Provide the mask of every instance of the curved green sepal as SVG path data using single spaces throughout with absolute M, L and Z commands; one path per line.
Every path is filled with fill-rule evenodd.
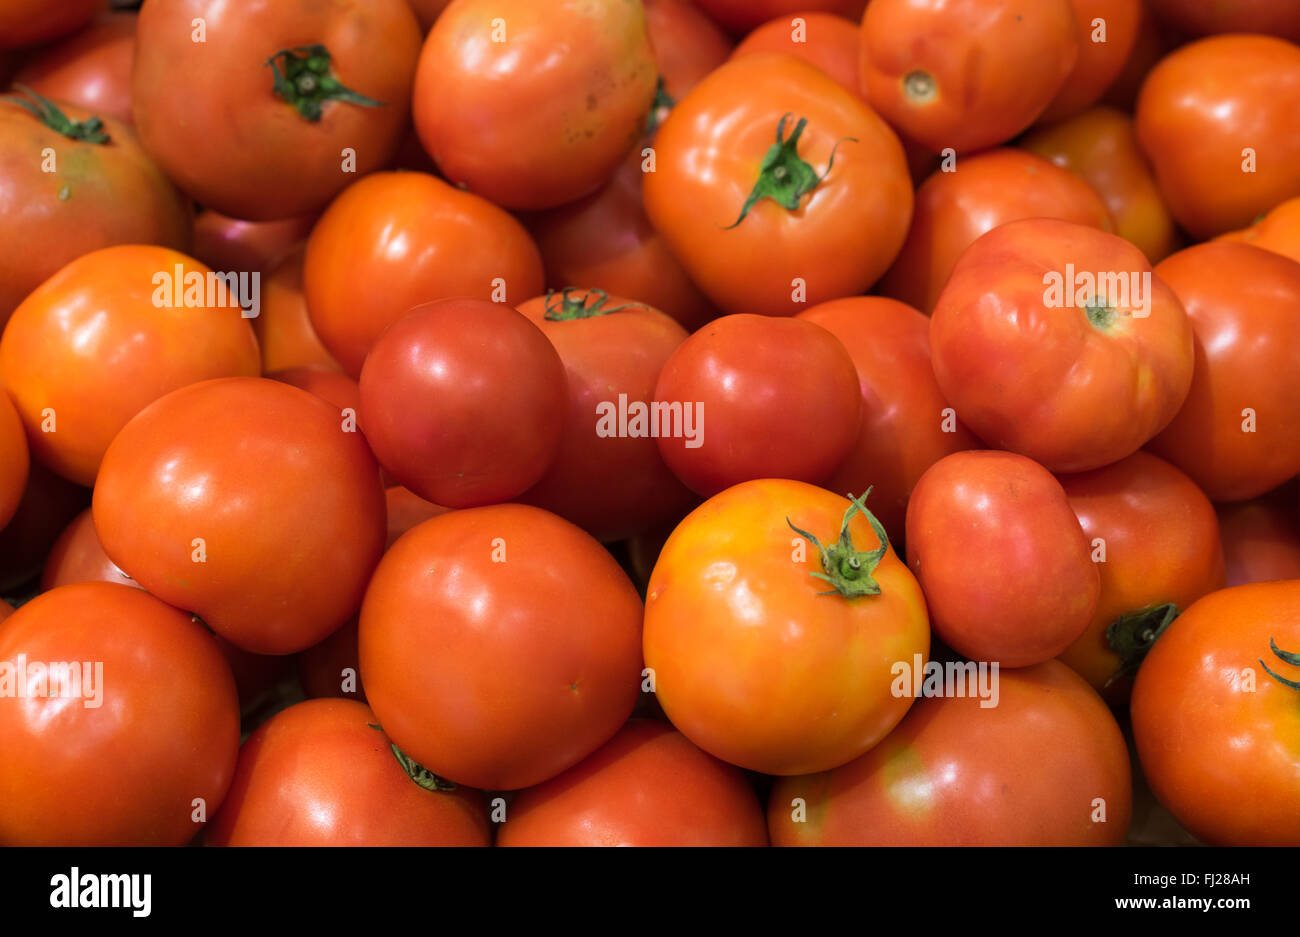
M 655 95 L 650 108 L 643 130 L 643 136 L 651 136 L 658 130 L 667 114 L 676 105 L 677 101 L 667 93 L 663 77 L 661 75 L 657 82 Z
M 601 289 L 584 289 L 577 287 L 566 287 L 560 291 L 550 290 L 546 294 L 544 318 L 549 321 L 567 321 L 576 319 L 591 318 L 616 312 L 631 308 L 649 308 L 640 303 L 629 303 L 617 306 L 606 307 L 609 297 L 607 292 Z M 574 296 L 575 292 L 582 294 L 580 298 Z
M 1300 654 L 1281 650 L 1271 636 L 1270 639 L 1270 648 L 1275 656 L 1284 662 L 1296 666 L 1300 666 Z M 1284 678 L 1271 669 L 1261 658 L 1259 662 L 1269 676 L 1281 684 L 1293 689 L 1300 690 L 1300 681 L 1295 681 Z
M 1133 677 L 1154 643 L 1180 613 L 1180 609 L 1173 603 L 1154 603 L 1144 608 L 1122 614 L 1106 627 L 1106 638 L 1109 648 L 1120 657 L 1121 665 L 1103 685 L 1107 687 L 1121 679 Z
M 811 165 L 798 156 L 797 149 L 799 140 L 808 122 L 806 118 L 800 118 L 789 138 L 785 136 L 786 121 L 793 115 L 787 113 L 781 117 L 777 127 L 776 141 L 769 149 L 762 160 L 758 180 L 745 202 L 736 221 L 727 227 L 728 230 L 739 225 L 756 203 L 768 197 L 792 212 L 796 210 L 802 197 L 823 181 L 832 169 L 836 151 L 841 142 L 859 142 L 854 138 L 845 138 L 837 142 L 832 150 L 825 172 L 819 175 Z
M 338 101 L 370 107 L 383 107 L 385 103 L 369 98 L 343 86 L 330 72 L 331 54 L 323 44 L 279 50 L 263 64 L 273 69 L 273 92 L 294 107 L 304 119 L 314 123 L 320 120 L 324 103 L 328 101 Z
M 809 574 L 828 583 L 834 588 L 819 594 L 825 595 L 836 594 L 849 598 L 880 594 L 881 588 L 872 576 L 888 549 L 888 537 L 883 525 L 863 503 L 873 489 L 869 488 L 862 496 L 857 498 L 850 496 L 852 503 L 844 514 L 838 541 L 829 547 L 825 546 L 812 534 L 797 527 L 787 518 L 787 523 L 791 529 L 814 545 L 819 551 L 824 572 Z M 855 548 L 849 529 L 850 521 L 859 511 L 865 516 L 879 540 L 878 549 L 863 553 Z
M 102 120 L 97 116 L 93 116 L 83 121 L 75 121 L 70 119 L 51 101 L 43 97 L 24 85 L 16 84 L 15 87 L 28 97 L 26 99 L 17 95 L 5 95 L 4 99 L 11 101 L 29 111 L 48 127 L 70 139 L 93 144 L 105 144 L 110 142 L 110 137 L 103 129 Z

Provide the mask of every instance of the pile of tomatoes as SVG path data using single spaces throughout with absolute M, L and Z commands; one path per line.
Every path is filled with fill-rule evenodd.
M 1300 844 L 1300 132 L 1300 3 L 1171 0 L 146 0 L 109 11 L 106 0 L 0 0 L 0 390 L 0 683 L 0 844 L 710 844 Z

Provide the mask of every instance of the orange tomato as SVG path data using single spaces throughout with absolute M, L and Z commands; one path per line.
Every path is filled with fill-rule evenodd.
M 128 124 L 132 123 L 131 74 L 135 46 L 136 16 L 133 12 L 105 11 L 85 28 L 55 45 L 41 51 L 26 62 L 14 77 L 13 82 L 28 87 L 46 98 L 68 102 L 98 113 L 109 115 Z
M 290 252 L 263 283 L 261 312 L 252 322 L 258 340 L 263 374 L 300 367 L 321 366 L 341 371 L 340 365 L 326 349 L 312 327 L 303 288 L 304 244 Z
M 778 17 L 754 29 L 734 50 L 732 57 L 763 51 L 782 52 L 794 55 L 821 69 L 852 93 L 860 95 L 862 91 L 859 73 L 861 40 L 858 22 L 829 13 L 810 12 Z
M 1142 0 L 1071 0 L 1074 10 L 1078 40 L 1078 60 L 1061 88 L 1036 121 L 1040 124 L 1052 123 L 1079 113 L 1098 101 L 1107 89 L 1120 75 L 1136 42 L 1142 11 Z
M 732 48 L 731 39 L 689 0 L 643 0 L 649 39 L 664 89 L 672 99 L 678 100 L 710 72 L 726 60 Z
M 867 0 L 695 0 L 693 1 L 726 28 L 737 33 L 747 32 L 776 17 L 812 11 L 835 14 L 846 17 L 860 19 Z
M 1300 196 L 1279 204 L 1248 228 L 1220 235 L 1217 240 L 1239 241 L 1269 250 L 1300 262 Z

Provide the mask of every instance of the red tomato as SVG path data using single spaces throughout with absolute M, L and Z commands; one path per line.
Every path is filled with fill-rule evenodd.
M 384 729 L 407 754 L 442 778 L 491 790 L 519 789 L 543 782 L 576 764 L 613 736 L 631 713 L 639 691 L 641 600 L 618 564 L 599 544 L 578 528 L 542 510 L 519 504 L 449 512 L 421 524 L 399 540 L 384 556 L 368 588 L 360 619 L 360 660 L 367 696 Z
M 274 221 L 252 222 L 231 218 L 206 209 L 197 216 L 194 227 L 194 256 L 216 271 L 257 271 L 261 277 L 267 277 L 297 247 L 305 241 L 314 224 L 315 216 L 303 216 Z
M 91 508 L 86 508 L 68 525 L 55 543 L 46 560 L 39 587 L 45 592 L 61 586 L 87 582 L 111 582 L 141 589 L 139 584 L 114 563 L 105 553 L 94 526 Z
M 132 123 L 131 74 L 135 46 L 136 15 L 132 12 L 105 12 L 85 28 L 28 60 L 13 78 L 14 83 L 28 87 L 44 97 L 73 104 L 104 115 L 108 115 L 128 124 Z
M 27 485 L 30 466 L 30 456 L 22 421 L 4 388 L 0 384 L 0 454 L 0 510 L 0 530 L 7 525 L 17 510 Z
M 6 0 L 0 7 L 0 48 L 10 48 L 33 45 L 58 39 L 82 28 L 107 6 L 105 0 L 61 0 L 54 2 L 47 0 Z
M 0 227 L 0 326 L 30 292 L 67 264 L 94 250 L 116 244 L 156 244 L 188 251 L 191 236 L 191 210 L 173 186 L 146 154 L 129 126 L 111 117 L 103 117 L 100 131 L 94 129 L 95 114 L 78 107 L 21 99 L 40 112 L 40 117 L 12 98 L 0 101 L 0 190 L 6 223 Z
M 557 452 L 565 422 L 567 396 L 564 363 L 539 328 L 508 305 L 470 299 L 454 299 L 421 305 L 384 332 L 367 359 L 361 374 L 361 427 L 379 462 L 396 481 L 423 498 L 448 507 L 471 507 L 512 499 L 539 481 Z
M 1155 272 L 1179 297 L 1195 332 L 1195 372 L 1185 404 L 1167 428 L 1151 442 L 1150 448 L 1188 473 L 1213 501 L 1245 500 L 1274 488 L 1300 472 L 1300 263 L 1257 247 L 1231 242 L 1210 242 L 1180 251 L 1158 265 Z
M 1215 240 L 1230 240 L 1243 242 L 1275 252 L 1296 261 L 1300 261 L 1300 197 L 1282 202 L 1248 228 L 1221 235 Z
M 859 97 L 844 90 L 823 72 L 794 57 L 774 52 L 737 57 L 719 68 L 676 105 L 661 127 L 655 142 L 655 171 L 645 173 L 643 191 L 647 215 L 691 277 L 724 312 L 790 316 L 812 303 L 864 292 L 885 271 L 903 242 L 912 210 L 912 191 L 902 148 L 892 131 Z
M 760 478 L 785 478 L 816 483 L 825 480 L 849 455 L 860 430 L 862 401 L 855 364 L 840 341 L 825 329 L 806 320 L 735 314 L 713 321 L 682 343 L 663 366 L 654 394 L 650 430 L 668 467 L 691 489 L 705 498 L 739 482 Z
M 489 824 L 481 793 L 461 786 L 447 790 L 444 783 L 396 752 L 367 705 L 349 700 L 307 700 L 282 711 L 263 724 L 242 746 L 229 794 L 205 833 L 205 844 L 213 846 L 490 846 Z
M 303 390 L 259 378 L 231 378 L 184 387 L 153 403 L 123 428 L 108 450 L 94 491 L 94 523 L 108 556 L 148 591 L 171 604 L 199 615 L 213 630 L 241 648 L 260 654 L 288 654 L 317 643 L 354 614 L 383 547 L 385 530 L 383 494 L 377 466 L 359 433 L 343 431 L 337 410 Z
M 664 92 L 675 101 L 681 98 L 702 79 L 727 59 L 732 47 L 731 39 L 689 0 L 643 0 L 648 35 Z
M 91 252 L 70 263 L 29 295 L 15 311 L 0 338 L 0 369 L 25 425 L 35 458 L 80 485 L 93 485 L 102 457 L 119 430 L 145 406 L 177 388 L 214 378 L 258 375 L 260 361 L 255 337 L 237 298 L 222 281 L 216 291 L 208 268 L 185 255 L 163 247 L 120 245 Z
M 782 52 L 794 55 L 821 69 L 847 90 L 856 95 L 862 94 L 859 72 L 860 46 L 861 42 L 858 22 L 833 14 L 812 12 L 777 17 L 754 29 L 734 50 L 733 57 L 761 51 Z
M 725 27 L 736 33 L 745 33 L 778 16 L 811 11 L 837 14 L 846 17 L 860 19 L 867 0 L 695 0 L 696 4 Z
M 558 450 L 542 477 L 518 499 L 556 513 L 604 541 L 621 539 L 681 515 L 692 501 L 692 495 L 668 469 L 653 438 L 646 431 L 635 435 L 631 415 L 622 427 L 620 414 L 648 408 L 654 399 L 656 383 L 666 361 L 688 334 L 661 311 L 596 291 L 567 291 L 526 301 L 518 309 L 547 335 L 564 365 L 568 390 L 566 411 Z
M 399 486 L 393 486 L 386 490 L 387 517 L 388 523 L 387 537 L 385 549 L 391 547 L 400 536 L 427 519 L 448 512 L 448 508 L 430 502 Z
M 344 420 L 351 418 L 354 423 L 360 408 L 360 389 L 357 381 L 338 371 L 319 365 L 311 365 L 267 373 L 266 378 L 297 387 L 314 395 L 334 406 Z
M 0 595 L 25 585 L 40 573 L 46 557 L 63 530 L 90 502 L 90 490 L 72 483 L 51 472 L 38 462 L 32 461 L 26 488 L 18 505 L 7 525 L 0 529 Z
M 917 480 L 934 462 L 953 452 L 980 447 L 979 441 L 960 423 L 942 395 L 932 373 L 929 344 L 929 321 L 915 309 L 884 297 L 851 297 L 817 305 L 798 316 L 831 331 L 845 346 L 857 370 L 862 400 L 862 416 L 856 444 L 824 486 L 838 493 L 861 492 L 872 486 L 871 509 L 897 542 L 903 534 L 907 501 Z
M 1268 581 L 1300 579 L 1300 519 L 1296 518 L 1294 492 L 1286 492 L 1286 498 L 1272 496 L 1235 504 L 1217 506 L 1218 518 L 1227 568 L 1226 585 L 1231 586 Z
M 767 846 L 767 831 L 762 808 L 754 791 L 741 771 L 709 756 L 669 726 L 652 720 L 633 719 L 611 740 L 579 764 L 553 779 L 519 794 L 510 805 L 507 821 L 500 827 L 498 846 Z
M 902 134 L 937 152 L 949 148 L 963 155 L 1010 140 L 1031 124 L 1054 99 L 1080 58 L 1076 23 L 1070 0 L 871 0 L 861 24 L 861 85 L 869 102 Z
M 408 0 L 409 3 L 419 22 L 422 32 L 427 33 L 437 19 L 450 2 L 450 0 Z
M 232 778 L 239 741 L 239 712 L 234 680 L 211 635 L 185 614 L 134 588 L 106 583 L 86 583 L 61 587 L 33 599 L 0 625 L 0 744 L 6 754 L 0 764 L 0 843 L 6 845 L 185 845 L 219 806 Z M 55 685 L 52 677 L 31 684 L 33 664 L 71 664 L 74 681 Z
M 1151 168 L 1140 148 L 1131 117 L 1109 107 L 1095 107 L 1054 125 L 1036 130 L 1022 138 L 1019 145 L 1084 179 L 1103 199 L 1114 223 L 1113 231 L 1139 248 L 1153 264 L 1176 249 L 1178 237 L 1173 220 L 1156 184 Z
M 415 305 L 442 298 L 465 297 L 515 303 L 544 291 L 543 267 L 537 248 L 521 224 L 495 205 L 426 174 L 416 173 L 379 173 L 355 183 L 340 195 L 319 220 L 309 239 L 302 279 L 312 326 L 325 346 L 352 376 L 359 376 L 365 357 L 381 333 Z
M 1243 585 L 1209 594 L 1183 613 L 1157 642 L 1138 672 L 1131 703 L 1133 729 L 1143 772 L 1158 800 L 1195 836 L 1214 845 L 1300 845 L 1300 793 L 1295 782 L 1300 770 L 1300 734 L 1297 730 L 1300 668 L 1300 581 Z
M 340 698 L 366 701 L 365 690 L 360 677 L 358 638 L 358 620 L 354 617 L 320 643 L 304 650 L 296 656 L 296 669 L 300 684 L 306 698 Z
M 1233 0 L 1229 3 L 1217 2 L 1207 3 L 1203 0 L 1147 0 L 1163 21 L 1183 32 L 1198 36 L 1225 33 L 1262 33 L 1300 41 L 1300 7 L 1291 0 Z
M 1141 450 L 1116 464 L 1086 473 L 1062 476 L 1059 481 L 1090 545 L 1092 558 L 1100 574 L 1101 592 L 1092 619 L 1082 635 L 1058 656 L 1111 702 L 1120 706 L 1128 701 L 1132 677 L 1163 625 L 1201 596 L 1223 587 L 1225 580 L 1224 556 L 1213 506 L 1196 485 L 1177 468 Z
M 1142 14 L 1142 0 L 1071 0 L 1075 17 L 1078 54 L 1076 64 L 1055 96 L 1036 121 L 1041 124 L 1052 123 L 1079 113 L 1096 103 L 1107 89 L 1120 75 L 1135 44 Z
M 830 769 L 858 757 L 880 741 L 902 718 L 913 699 L 893 692 L 897 664 L 909 667 L 930 652 L 926 603 L 916 581 L 889 546 L 882 526 L 860 503 L 800 482 L 770 479 L 739 484 L 703 503 L 676 528 L 658 557 L 647 592 L 643 655 L 659 702 L 676 728 L 705 751 L 732 764 L 770 774 L 798 774 Z
M 1132 812 L 1130 759 L 1119 726 L 1099 696 L 1059 661 L 1047 661 L 1033 667 L 998 674 L 998 704 L 986 709 L 982 699 L 944 697 L 919 700 L 898 728 L 865 756 L 828 773 L 779 780 L 772 791 L 767 809 L 773 845 L 1121 845 L 1125 840 Z
M 0 622 L 2 622 L 13 614 L 16 609 L 6 601 L 0 599 Z
M 144 144 L 173 180 L 207 207 L 238 218 L 263 221 L 293 217 L 319 209 L 358 174 L 364 175 L 387 164 L 397 151 L 408 119 L 412 80 L 420 46 L 420 27 L 405 0 L 371 0 L 362 6 L 347 0 L 291 0 L 234 6 L 219 0 L 173 0 L 144 6 L 139 16 L 137 52 L 133 76 L 134 118 Z
M 1020 455 L 996 451 L 969 451 L 952 454 L 936 462 L 917 482 L 907 509 L 906 542 L 908 563 L 924 590 L 936 634 L 957 652 L 977 661 L 997 661 L 1004 667 L 1022 667 L 1040 663 L 1061 653 L 1082 634 L 1098 603 L 1100 580 L 1086 541 L 1061 485 L 1042 466 Z
M 968 427 L 990 445 L 1019 452 L 1058 472 L 1082 471 L 1107 465 L 1133 453 L 1175 419 L 1192 383 L 1193 329 L 1175 293 L 1135 246 L 1117 236 L 1060 220 L 1031 219 L 1007 223 L 982 236 L 962 256 L 935 306 L 930 335 L 934 369 L 939 386 Z
M 1103 103 L 1132 114 L 1139 91 L 1148 73 L 1177 43 L 1177 38 L 1162 28 L 1159 21 L 1152 11 L 1147 0 L 1143 0 L 1139 5 L 1139 17 L 1134 44 L 1118 76 L 1112 83 L 1101 99 Z
M 1174 218 L 1198 240 L 1244 226 L 1284 200 L 1300 195 L 1300 136 L 1293 132 L 1293 115 L 1300 110 L 1300 47 L 1276 38 L 1253 34 L 1211 37 L 1179 48 L 1160 62 L 1148 75 L 1137 102 L 1136 121 L 1139 140 L 1154 168 L 1157 181 Z
M 554 0 L 542 6 L 533 0 L 460 0 L 437 20 L 421 52 L 414 90 L 414 121 L 423 145 L 449 180 L 507 208 L 535 210 L 554 207 L 594 192 L 607 180 L 639 137 L 654 98 L 657 76 L 642 4 L 608 0 Z
M 314 331 L 307 307 L 303 286 L 303 268 L 305 248 L 301 246 L 288 254 L 265 281 L 262 290 L 262 304 L 259 316 L 251 321 L 258 340 L 264 374 L 293 368 L 317 366 L 341 370 L 340 365 L 326 349 Z
M 998 148 L 957 162 L 955 171 L 935 170 L 918 188 L 912 226 L 903 247 L 880 283 L 880 291 L 929 314 L 963 252 L 981 235 L 1006 222 L 1037 217 L 1055 218 L 1108 231 L 1114 230 L 1109 213 L 1099 193 L 1084 180 L 1038 156 L 1009 148 Z

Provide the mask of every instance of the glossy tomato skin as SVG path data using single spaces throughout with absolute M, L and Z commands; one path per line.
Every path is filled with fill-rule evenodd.
M 1100 590 L 1099 574 L 1089 555 L 1088 544 L 1060 485 L 1044 467 L 1020 455 L 998 451 L 969 451 L 952 454 L 935 463 L 917 482 L 908 506 L 906 524 L 907 561 L 925 593 L 936 634 L 954 650 L 976 661 L 997 661 L 1004 667 L 1024 667 L 1040 663 L 1064 651 L 1082 633 L 1096 608 Z
M 55 40 L 72 33 L 89 23 L 106 5 L 104 0 L 67 0 L 57 3 L 50 3 L 45 0 L 11 0 L 0 7 L 0 48 L 11 48 L 34 45 Z
M 800 57 L 827 73 L 847 90 L 856 95 L 862 94 L 859 75 L 860 41 L 858 22 L 830 13 L 796 11 L 791 15 L 777 17 L 754 29 L 736 46 L 733 57 L 761 51 L 782 52 Z
M 886 124 L 857 96 L 845 90 L 818 68 L 784 53 L 757 53 L 733 59 L 713 72 L 672 109 L 655 139 L 655 171 L 644 174 L 643 193 L 647 215 L 693 280 L 726 313 L 791 316 L 813 303 L 866 291 L 887 268 L 903 242 L 912 211 L 912 189 L 901 144 Z M 794 146 L 794 156 L 821 179 L 798 198 L 795 211 L 769 197 L 758 200 L 742 215 L 742 210 L 758 182 L 764 159 L 782 132 L 788 145 L 801 119 L 808 120 Z M 796 167 L 786 167 L 789 179 L 799 176 Z
M 1154 168 L 1157 181 L 1175 220 L 1198 240 L 1248 225 L 1259 215 L 1287 199 L 1300 195 L 1300 138 L 1292 130 L 1291 118 L 1300 108 L 1300 46 L 1270 36 L 1232 35 L 1203 39 L 1177 49 L 1160 62 L 1147 77 L 1137 101 L 1136 123 L 1139 140 Z
M 617 563 L 591 536 L 553 514 L 525 505 L 500 505 L 449 512 L 414 527 L 385 554 L 368 588 L 360 619 L 360 662 L 368 700 L 393 741 L 428 770 L 456 782 L 496 791 L 536 785 L 573 766 L 613 736 L 631 713 L 639 692 L 641 599 Z
M 186 614 L 136 589 L 104 582 L 64 586 L 36 597 L 0 626 L 0 660 L 15 666 L 20 654 L 29 662 L 92 662 L 102 664 L 96 691 L 83 684 L 80 699 L 6 695 L 0 698 L 0 735 L 6 755 L 0 765 L 0 843 L 55 845 L 184 845 L 201 829 L 194 817 L 198 798 L 208 818 L 217 810 L 230 783 L 239 742 L 239 711 L 234 680 L 211 635 Z
M 1075 65 L 1060 89 L 1037 120 L 1038 124 L 1047 125 L 1078 114 L 1097 102 L 1112 83 L 1119 77 L 1136 42 L 1142 15 L 1142 0 L 1070 0 L 1074 13 L 1078 53 Z
M 1264 667 L 1286 680 L 1296 681 L 1296 668 L 1271 651 L 1271 641 L 1284 653 L 1300 647 L 1300 581 L 1247 584 L 1209 594 L 1183 613 L 1160 638 L 1138 672 L 1130 712 L 1142 769 L 1156 797 L 1192 834 L 1213 845 L 1300 845 L 1300 799 L 1294 782 L 1300 767 L 1300 745 L 1296 737 L 1296 691 L 1265 671 Z
M 863 757 L 828 773 L 779 779 L 769 798 L 768 815 L 772 845 L 1123 845 L 1132 810 L 1131 768 L 1122 733 L 1105 704 L 1083 680 L 1056 660 L 998 674 L 998 705 L 982 709 L 980 698 L 937 697 L 918 700 L 896 730 Z M 805 802 L 804 822 L 794 822 L 796 797 Z
M 1116 464 L 1088 472 L 1058 478 L 1088 542 L 1092 557 L 1100 576 L 1101 589 L 1094 615 L 1081 636 L 1058 656 L 1113 704 L 1124 704 L 1131 690 L 1131 672 L 1124 672 L 1125 657 L 1115 651 L 1106 629 L 1124 615 L 1171 603 L 1179 612 L 1204 595 L 1225 586 L 1225 568 L 1218 523 L 1212 504 L 1188 477 L 1172 465 L 1141 450 Z
M 1185 404 L 1165 430 L 1148 447 L 1189 474 L 1213 501 L 1247 500 L 1273 488 L 1300 472 L 1300 295 L 1300 263 L 1261 248 L 1227 241 L 1204 243 L 1176 253 L 1157 266 L 1156 273 L 1179 297 L 1195 332 L 1195 372 Z
M 507 822 L 501 826 L 497 846 L 767 846 L 767 833 L 763 810 L 753 789 L 741 771 L 706 754 L 666 723 L 644 719 L 631 719 L 617 735 L 589 757 L 556 778 L 520 793 L 510 805 Z
M 27 485 L 30 467 L 30 455 L 21 418 L 5 390 L 0 383 L 0 530 L 7 525 L 17 510 Z
M 659 76 L 667 93 L 674 101 L 678 100 L 710 72 L 726 60 L 732 48 L 732 40 L 690 0 L 643 0 L 648 34 Z
M 313 645 L 333 631 L 355 612 L 385 542 L 384 502 L 377 464 L 359 433 L 345 430 L 337 410 L 309 393 L 278 382 L 254 378 L 230 378 L 185 387 L 148 406 L 121 431 L 107 453 L 94 492 L 94 524 L 108 556 L 154 596 L 199 615 L 208 626 L 240 648 L 260 654 L 289 654 Z
M 824 303 L 803 312 L 798 317 L 826 328 L 843 343 L 857 369 L 862 399 L 862 420 L 855 445 L 823 486 L 834 492 L 859 494 L 871 487 L 870 507 L 895 542 L 902 541 L 907 501 L 918 479 L 934 462 L 953 452 L 980 447 L 980 442 L 958 420 L 939 390 L 930 364 L 929 322 L 918 310 L 886 297 L 852 297 Z
M 347 700 L 307 700 L 282 711 L 263 724 L 242 746 L 228 797 L 204 834 L 208 846 L 490 846 L 489 824 L 481 792 L 460 786 L 448 791 L 427 790 L 416 783 L 398 761 L 374 714 L 363 703 Z
M 477 506 L 510 500 L 540 480 L 556 453 L 565 424 L 567 388 L 564 364 L 545 334 L 511 306 L 472 299 L 454 299 L 418 306 L 384 333 L 367 358 L 361 374 L 361 427 L 382 466 L 397 482 L 425 499 L 453 508 Z
M 263 0 L 235 7 L 213 0 L 178 0 L 145 5 L 139 16 L 132 92 L 135 122 L 145 146 L 175 182 L 205 206 L 235 217 L 257 221 L 283 219 L 319 209 L 354 178 L 385 166 L 398 149 L 409 113 L 411 86 L 420 45 L 419 25 L 405 0 L 377 0 L 361 5 L 340 0 Z M 324 100 L 314 121 L 274 91 L 274 70 L 265 64 L 286 50 L 323 44 L 329 55 L 325 73 L 346 88 L 381 104 L 374 107 L 342 100 Z M 195 18 L 205 23 L 205 41 L 194 42 Z M 282 76 L 289 67 L 277 57 L 276 67 Z
M 436 22 L 422 50 L 415 85 L 414 118 L 421 141 L 447 178 L 509 209 L 535 210 L 554 207 L 594 192 L 610 175 L 640 136 L 655 93 L 657 75 L 642 4 L 608 0 L 555 0 L 542 6 L 530 0 L 461 0 Z M 562 44 L 564 55 L 555 55 L 556 44 Z
M 950 147 L 962 155 L 1005 142 L 1027 128 L 1053 100 L 1080 57 L 1071 0 L 872 0 L 861 23 L 861 81 L 867 99 L 898 132 L 936 152 Z
M 1248 228 L 1221 235 L 1215 240 L 1230 240 L 1243 242 L 1269 250 L 1300 262 L 1300 196 L 1279 204 Z
M 654 674 L 656 697 L 674 726 L 703 750 L 734 765 L 770 774 L 800 774 L 837 767 L 870 749 L 897 724 L 913 700 L 892 694 L 893 665 L 929 655 L 927 606 L 917 582 L 891 548 L 885 550 L 872 574 L 880 594 L 852 597 L 824 594 L 830 586 L 811 575 L 825 571 L 818 550 L 788 525 L 810 532 L 826 546 L 837 542 L 849 499 L 798 481 L 768 479 L 739 484 L 706 501 L 678 526 L 661 550 L 647 590 L 644 644 L 645 664 Z M 856 512 L 848 527 L 855 549 L 869 552 L 881 546 L 867 518 Z
M 1067 170 L 1080 176 L 1101 195 L 1114 222 L 1113 232 L 1138 246 L 1153 264 L 1174 251 L 1179 238 L 1173 220 L 1156 184 L 1151 168 L 1139 146 L 1132 118 L 1113 108 L 1098 106 L 1050 126 L 1034 130 L 1020 141 L 1019 145 Z
M 114 244 L 155 244 L 186 251 L 191 241 L 192 213 L 187 203 L 145 152 L 131 128 L 111 116 L 102 116 L 103 131 L 110 139 L 102 143 L 73 140 L 50 128 L 13 101 L 0 100 L 0 192 L 4 192 L 5 217 L 11 219 L 0 228 L 0 323 L 33 290 L 67 264 L 92 251 Z M 71 121 L 86 121 L 96 115 L 74 105 L 58 105 Z M 53 151 L 52 164 L 39 155 Z
M 1300 520 L 1295 509 L 1294 492 L 1285 490 L 1251 501 L 1216 506 L 1227 570 L 1226 585 L 1234 586 L 1257 582 L 1300 579 Z
M 218 294 L 176 297 L 191 276 L 208 277 L 208 268 L 184 254 L 160 246 L 118 245 L 79 257 L 40 286 L 15 311 L 0 338 L 0 367 L 22 417 L 35 457 L 77 484 L 92 485 L 105 451 L 120 429 L 149 403 L 182 386 L 214 378 L 258 375 L 260 359 L 253 330 L 234 297 L 223 304 Z
M 200 212 L 195 220 L 193 253 L 195 257 L 215 270 L 257 272 L 263 280 L 296 248 L 306 240 L 314 224 L 314 216 L 309 215 L 264 222 L 251 222 L 229 217 L 209 209 Z
M 732 485 L 755 478 L 787 478 L 813 483 L 824 481 L 848 455 L 858 435 L 862 406 L 856 369 L 844 345 L 827 330 L 807 320 L 733 314 L 709 323 L 681 344 L 663 366 L 654 394 L 656 405 L 682 405 L 682 425 L 660 428 L 658 447 L 669 468 L 694 492 L 707 498 Z M 688 404 L 693 418 L 686 419 Z
M 1107 465 L 1131 454 L 1171 423 L 1193 384 L 1193 329 L 1178 297 L 1135 246 L 1112 234 L 1054 219 L 1030 219 L 1005 224 L 982 236 L 962 256 L 934 308 L 930 336 L 934 369 L 940 388 L 966 424 L 989 445 L 1019 452 L 1058 472 L 1082 471 Z
M 137 588 L 142 588 L 107 556 L 95 530 L 91 508 L 87 508 L 68 525 L 55 543 L 46 561 L 41 578 L 41 591 L 48 591 L 61 586 L 85 582 L 110 582 Z
M 854 19 L 860 19 L 866 3 L 862 0 L 696 0 L 696 4 L 723 26 L 735 33 L 746 33 L 779 16 L 810 12 L 831 13 Z
M 97 113 L 109 115 L 125 123 L 132 123 L 131 88 L 131 72 L 134 55 L 136 16 L 133 12 L 104 11 L 84 29 L 40 53 L 25 63 L 14 77 L 14 83 L 25 85 L 44 97 L 63 102 L 69 102 Z
M 880 291 L 930 314 L 961 254 L 980 236 L 998 226 L 1011 221 L 1039 217 L 1057 218 L 1111 232 L 1113 222 L 1099 194 L 1085 181 L 1038 156 L 1010 148 L 997 148 L 958 161 L 956 171 L 935 170 L 918 188 L 912 226 L 903 247 L 880 283 Z
M 341 366 L 325 347 L 313 327 L 304 295 L 303 274 L 305 247 L 300 246 L 289 253 L 264 281 L 262 289 L 262 306 L 259 316 L 251 321 L 258 340 L 263 374 L 292 368 L 320 366 L 342 371 Z
M 1196 36 L 1229 33 L 1259 33 L 1277 36 L 1300 42 L 1300 8 L 1287 0 L 1237 0 L 1229 4 L 1204 3 L 1199 0 L 1147 0 L 1161 20 L 1180 31 Z
M 660 371 L 678 346 L 688 337 L 684 329 L 664 313 L 618 296 L 601 297 L 588 291 L 573 291 L 567 304 L 560 296 L 536 297 L 518 308 L 551 342 L 564 365 L 567 389 L 566 410 L 558 450 L 538 482 L 520 496 L 520 500 L 561 515 L 603 541 L 622 539 L 682 514 L 694 497 L 667 467 L 654 437 L 618 435 L 617 411 L 623 394 L 628 402 L 652 403 Z M 612 310 L 587 316 L 583 310 Z M 570 313 L 580 317 L 564 319 Z
M 359 376 L 364 358 L 384 330 L 416 305 L 443 298 L 464 297 L 515 303 L 543 292 L 544 276 L 538 249 L 521 224 L 494 204 L 424 173 L 377 173 L 350 186 L 326 210 L 309 237 L 302 281 L 312 326 L 324 345 L 353 377 Z

